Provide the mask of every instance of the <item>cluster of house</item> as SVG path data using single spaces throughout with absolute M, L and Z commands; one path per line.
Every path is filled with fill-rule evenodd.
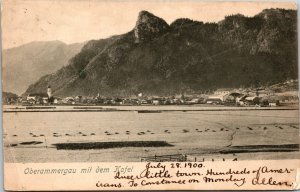
M 26 99 L 21 102 L 24 104 L 30 104 L 28 105 L 37 104 L 65 104 L 70 105 L 81 104 L 85 104 L 108 105 L 167 105 L 178 104 L 176 105 L 183 104 L 194 104 L 203 103 L 204 99 L 205 98 L 193 98 L 191 99 L 187 98 L 185 99 L 182 95 L 180 98 L 170 97 L 145 97 L 125 98 L 121 98 L 99 97 L 101 96 L 92 97 L 80 96 L 80 95 L 73 97 L 59 98 L 61 97 L 52 97 L 52 99 L 49 98 L 47 94 L 29 94 Z
M 62 98 L 53 96 L 52 94 L 51 87 L 49 86 L 46 93 L 32 93 L 27 96 L 27 98 L 23 98 L 19 97 L 14 103 L 17 103 L 25 105 L 53 104 L 60 105 L 90 104 L 97 105 L 178 105 L 185 104 L 183 105 L 194 104 L 212 104 L 240 106 L 276 106 L 280 104 L 293 104 L 298 103 L 298 92 L 296 91 L 293 92 L 277 93 L 269 89 L 264 88 L 258 89 L 241 89 L 223 88 L 215 90 L 212 94 L 207 94 L 181 95 L 165 97 L 153 96 L 144 96 L 140 92 L 136 97 L 126 98 L 115 98 L 101 97 L 99 93 L 97 96 L 93 97 L 79 96 Z
M 298 92 L 296 91 L 288 93 L 275 93 L 274 91 L 263 89 L 231 89 L 225 88 L 223 89 L 219 89 L 215 91 L 213 95 L 208 96 L 206 103 L 211 104 L 222 104 L 226 105 L 247 106 L 277 106 L 281 104 L 283 105 L 286 104 L 294 104 L 298 103 Z
M 53 97 L 51 88 L 52 87 L 48 86 L 47 91 L 47 93 L 32 93 L 27 96 L 26 100 L 23 100 L 21 97 L 21 103 L 34 104 L 42 104 L 53 103 L 57 103 L 57 99 L 54 97 Z
M 212 104 L 240 106 L 276 106 L 280 104 L 285 104 L 298 103 L 298 98 L 297 93 L 288 95 L 284 94 L 280 95 L 264 89 L 234 89 L 226 88 L 218 89 L 211 94 L 189 95 L 180 95 L 168 97 L 155 97 L 153 96 L 149 97 L 145 96 L 141 93 L 133 98 L 114 98 L 102 97 L 98 94 L 97 96 L 93 97 L 80 96 L 61 98 L 57 97 L 53 97 L 51 93 L 51 88 L 48 88 L 47 93 L 39 93 L 29 94 L 26 99 L 22 101 L 22 104 L 58 104 L 66 105 L 83 104 L 108 105 L 178 105 L 185 104 L 183 105 L 194 104 Z

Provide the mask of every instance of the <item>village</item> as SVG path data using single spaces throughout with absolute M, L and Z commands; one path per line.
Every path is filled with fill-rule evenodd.
M 24 97 L 11 97 L 4 100 L 5 104 L 20 105 L 28 106 L 33 105 L 123 105 L 125 106 L 136 105 L 210 105 L 242 106 L 268 107 L 293 105 L 298 104 L 298 92 L 288 89 L 283 92 L 282 87 L 290 87 L 292 83 L 293 85 L 298 84 L 298 80 L 291 80 L 280 84 L 274 85 L 270 87 L 256 88 L 241 88 L 237 89 L 231 88 L 220 88 L 207 93 L 195 94 L 180 94 L 172 96 L 148 96 L 140 93 L 135 96 L 127 98 L 111 97 L 102 97 L 99 93 L 95 96 L 85 96 L 79 95 L 72 97 L 71 96 L 63 98 L 58 97 L 52 94 L 52 91 L 50 86 L 46 88 L 47 92 L 43 93 L 32 93 Z

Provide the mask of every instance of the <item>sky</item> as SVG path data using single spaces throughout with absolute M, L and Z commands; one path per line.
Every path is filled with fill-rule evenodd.
M 135 25 L 138 15 L 141 10 L 146 10 L 163 19 L 169 24 L 178 18 L 189 18 L 195 20 L 206 22 L 218 22 L 228 15 L 239 13 L 248 16 L 253 16 L 267 8 L 275 8 L 296 9 L 296 4 L 292 2 L 245 2 L 219 2 L 188 0 L 116 0 L 4 0 L 2 7 L 2 47 L 5 49 L 14 47 L 34 41 L 46 41 L 59 40 L 69 44 L 71 43 L 82 42 L 93 39 L 100 39 L 109 37 L 113 35 L 122 34 L 131 30 Z

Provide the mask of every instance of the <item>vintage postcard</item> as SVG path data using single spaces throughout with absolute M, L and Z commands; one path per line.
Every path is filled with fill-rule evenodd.
M 256 1 L 241 2 L 181 0 L 172 1 L 164 0 L 143 1 L 133 0 L 3 0 L 1 7 L 2 43 L 2 76 L 4 183 L 6 190 L 28 191 L 95 190 L 253 190 L 291 190 L 300 189 L 298 65 L 297 6 L 296 2 Z

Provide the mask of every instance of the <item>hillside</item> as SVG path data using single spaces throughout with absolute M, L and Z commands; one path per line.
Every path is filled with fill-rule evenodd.
M 18 96 L 18 95 L 15 94 L 10 92 L 2 92 L 2 103 L 5 104 L 9 103 L 11 100 L 17 100 Z
M 134 29 L 128 33 L 105 39 L 96 40 L 88 42 L 78 54 L 69 61 L 69 65 L 62 68 L 55 73 L 43 77 L 27 89 L 26 93 L 35 92 L 44 92 L 47 86 L 51 85 L 55 95 L 62 96 L 87 95 L 95 95 L 99 93 L 105 96 L 130 96 L 142 92 L 149 95 L 169 95 L 183 92 L 192 93 L 224 87 L 253 87 L 282 82 L 288 79 L 297 79 L 297 12 L 293 10 L 275 9 L 268 9 L 253 17 L 246 17 L 242 15 L 232 15 L 217 23 L 205 23 L 184 18 L 178 19 L 169 25 L 162 19 L 146 11 L 140 12 Z
M 59 69 L 63 66 L 68 64 L 68 60 L 74 56 L 79 53 L 83 45 L 82 43 L 71 44 L 69 45 L 59 41 L 50 41 L 48 42 L 33 42 L 17 47 L 5 50 L 3 50 L 3 90 L 20 94 L 25 92 L 29 85 L 35 82 L 44 75 L 53 73 Z

